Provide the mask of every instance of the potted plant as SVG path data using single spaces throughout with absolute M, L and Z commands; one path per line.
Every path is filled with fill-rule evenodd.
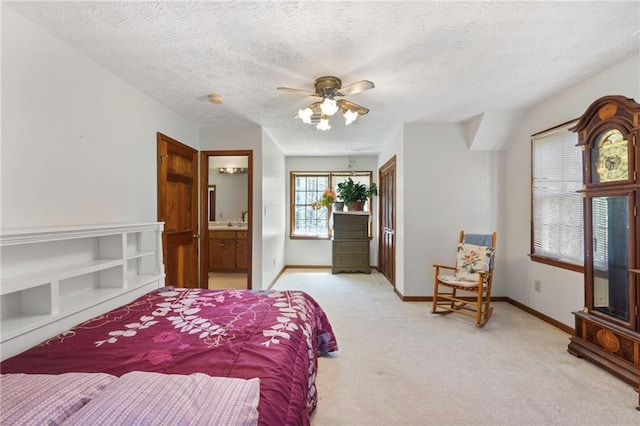
M 318 210 L 324 207 L 328 208 L 333 204 L 336 198 L 336 193 L 329 188 L 325 188 L 322 198 L 313 202 L 311 205 L 312 209 Z
M 377 187 L 374 181 L 369 188 L 364 184 L 354 182 L 350 177 L 344 182 L 337 183 L 337 196 L 346 204 L 349 211 L 362 211 L 366 202 L 370 197 L 378 195 Z

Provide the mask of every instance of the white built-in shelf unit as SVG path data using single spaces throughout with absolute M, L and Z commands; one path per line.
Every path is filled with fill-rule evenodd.
M 0 357 L 5 359 L 60 333 L 82 322 L 129 302 L 154 289 L 164 286 L 165 275 L 162 256 L 162 235 L 164 224 L 160 222 L 151 223 L 115 224 L 2 230 L 0 236 L 0 295 L 1 299 L 0 344 Z

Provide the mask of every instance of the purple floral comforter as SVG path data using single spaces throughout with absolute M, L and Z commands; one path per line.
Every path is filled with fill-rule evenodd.
M 312 297 L 300 291 L 205 290 L 164 288 L 145 295 L 126 305 L 83 323 L 25 352 L 2 362 L 0 368 L 1 373 L 26 373 L 57 374 L 69 372 L 103 372 L 118 376 L 131 371 L 146 371 L 175 374 L 205 373 L 212 376 L 245 378 L 260 378 L 259 423 L 267 425 L 306 425 L 317 402 L 315 379 L 317 371 L 317 355 L 337 351 L 337 343 L 326 315 Z

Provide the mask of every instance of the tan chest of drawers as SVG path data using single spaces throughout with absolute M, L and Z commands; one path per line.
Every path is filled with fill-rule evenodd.
M 369 214 L 359 212 L 343 213 L 335 212 L 333 218 L 332 262 L 332 273 L 345 272 L 359 272 L 370 273 L 370 252 L 368 232 Z

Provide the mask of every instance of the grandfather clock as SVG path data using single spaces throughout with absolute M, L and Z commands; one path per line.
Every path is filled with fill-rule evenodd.
M 640 104 L 631 99 L 620 96 L 607 96 L 597 100 L 586 110 L 573 130 L 578 132 L 578 145 L 582 148 L 583 164 L 584 235 L 585 264 L 584 268 L 585 304 L 582 311 L 575 312 L 575 334 L 571 339 L 568 349 L 570 353 L 584 358 L 602 367 L 631 384 L 638 385 L 640 372 L 640 319 L 638 311 L 640 303 L 640 252 L 638 248 L 640 240 L 640 218 L 637 211 L 640 201 L 640 186 L 637 179 L 640 168 Z

